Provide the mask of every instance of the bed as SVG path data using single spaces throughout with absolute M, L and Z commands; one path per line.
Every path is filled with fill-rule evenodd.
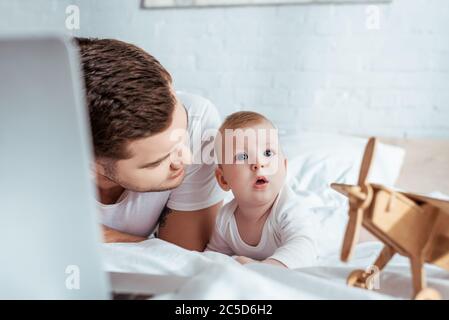
M 354 257 L 347 265 L 339 260 L 339 249 L 347 218 L 347 200 L 329 188 L 329 182 L 354 183 L 358 176 L 359 163 L 366 138 L 308 132 L 281 137 L 283 147 L 289 159 L 289 171 L 288 182 L 296 192 L 309 192 L 316 196 L 320 210 L 317 210 L 325 236 L 320 239 L 320 261 L 313 267 L 290 270 L 263 264 L 249 264 L 242 267 L 230 257 L 214 252 L 201 253 L 188 251 L 155 238 L 136 244 L 115 243 L 103 245 L 102 250 L 106 270 L 113 271 L 177 276 L 183 279 L 176 290 L 156 295 L 152 299 L 409 299 L 412 295 L 410 267 L 407 259 L 397 255 L 375 279 L 375 290 L 365 290 L 346 286 L 346 278 L 353 269 L 369 269 L 383 245 L 377 241 L 361 242 L 356 248 Z M 428 194 L 443 198 L 449 193 L 449 140 L 386 139 L 381 138 L 370 181 L 410 191 Z M 431 265 L 425 265 L 428 285 L 438 290 L 445 299 L 449 299 L 449 272 Z

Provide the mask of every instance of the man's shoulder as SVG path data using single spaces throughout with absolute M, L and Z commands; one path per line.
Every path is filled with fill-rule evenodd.
M 183 91 L 176 91 L 176 94 L 179 99 L 184 103 L 187 109 L 198 109 L 207 108 L 211 105 L 213 105 L 211 101 L 208 99 L 200 95 L 195 94 Z
M 189 118 L 189 122 L 192 123 L 198 121 L 202 123 L 203 129 L 213 128 L 217 128 L 220 124 L 220 115 L 215 105 L 208 99 L 199 95 L 194 94 L 181 91 L 177 91 L 176 93 L 178 97 L 184 105 L 187 111 Z

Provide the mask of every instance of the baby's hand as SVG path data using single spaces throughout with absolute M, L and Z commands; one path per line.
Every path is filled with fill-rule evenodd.
M 257 262 L 259 261 L 257 261 L 245 256 L 237 256 L 236 255 L 235 260 L 238 262 L 243 265 L 248 263 Z

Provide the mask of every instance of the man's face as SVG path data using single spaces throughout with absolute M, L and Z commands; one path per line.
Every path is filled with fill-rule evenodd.
M 127 149 L 133 157 L 127 159 L 115 161 L 112 170 L 105 169 L 105 176 L 125 189 L 138 192 L 163 191 L 173 189 L 180 185 L 184 178 L 185 174 L 184 166 L 190 163 L 191 159 L 191 153 L 188 144 L 188 134 L 187 130 L 188 120 L 187 112 L 183 105 L 178 101 L 173 112 L 172 121 L 170 125 L 165 131 L 149 137 L 135 140 L 128 143 Z

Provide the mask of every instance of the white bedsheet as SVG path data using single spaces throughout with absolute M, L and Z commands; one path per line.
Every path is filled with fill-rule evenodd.
M 120 243 L 103 245 L 103 254 L 106 270 L 111 271 L 134 272 L 167 275 L 184 275 L 192 278 L 176 292 L 157 296 L 156 299 L 395 299 L 410 298 L 412 294 L 410 268 L 407 258 L 396 256 L 380 274 L 380 289 L 372 291 L 348 287 L 345 283 L 347 275 L 354 269 L 365 269 L 372 264 L 383 245 L 377 241 L 358 245 L 353 259 L 347 265 L 338 260 L 338 251 L 321 261 L 321 266 L 293 270 L 257 263 L 241 266 L 228 256 L 212 252 L 202 253 L 189 251 L 157 239 L 151 239 L 137 244 L 128 244 Z M 427 264 L 426 271 L 429 286 L 439 290 L 445 299 L 449 299 L 449 272 Z

